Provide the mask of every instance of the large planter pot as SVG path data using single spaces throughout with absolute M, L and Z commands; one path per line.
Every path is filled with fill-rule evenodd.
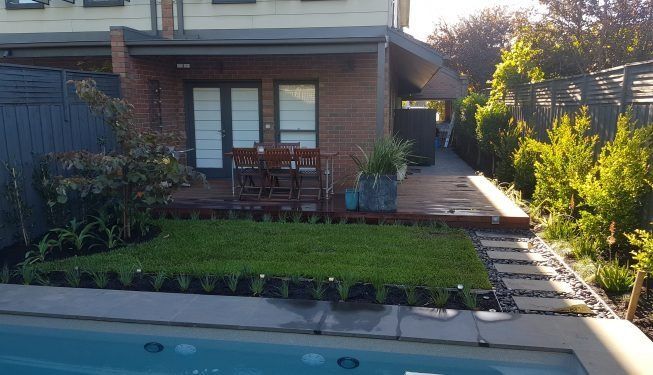
M 358 186 L 359 196 L 359 210 L 371 212 L 395 212 L 397 207 L 397 175 L 392 175 L 380 176 L 377 180 L 372 176 L 366 176 L 364 175 L 360 177 Z

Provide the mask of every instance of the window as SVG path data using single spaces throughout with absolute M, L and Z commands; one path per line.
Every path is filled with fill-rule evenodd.
M 86 7 L 103 7 L 120 6 L 124 6 L 124 0 L 84 0 L 83 4 L 85 8 Z
M 6 5 L 6 9 L 42 9 L 44 8 L 44 4 L 40 3 L 30 0 L 7 0 L 5 1 Z
M 256 3 L 256 0 L 212 0 L 212 3 L 215 4 L 239 4 L 252 3 Z
M 318 143 L 317 134 L 317 98 L 317 85 L 314 83 L 280 83 L 277 87 L 278 135 L 279 142 L 300 142 L 302 147 L 316 147 Z

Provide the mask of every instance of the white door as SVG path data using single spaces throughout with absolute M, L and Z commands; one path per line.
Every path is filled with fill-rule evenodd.
M 193 96 L 195 140 L 195 163 L 197 168 L 206 169 L 221 169 L 224 167 L 223 154 L 223 129 L 221 107 L 221 88 L 193 88 Z

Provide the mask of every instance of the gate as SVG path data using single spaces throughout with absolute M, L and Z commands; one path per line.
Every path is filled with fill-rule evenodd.
M 431 109 L 396 109 L 394 117 L 394 133 L 401 139 L 414 142 L 413 153 L 414 157 L 413 162 L 419 165 L 435 165 L 435 159 L 436 123 L 436 111 Z

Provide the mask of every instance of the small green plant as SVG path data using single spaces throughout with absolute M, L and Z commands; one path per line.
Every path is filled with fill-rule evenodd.
M 267 222 L 265 223 L 271 222 L 273 221 L 272 216 L 269 214 L 267 213 L 262 216 L 262 222 Z
M 31 244 L 30 233 L 30 226 L 29 219 L 32 214 L 32 209 L 27 203 L 25 196 L 24 186 L 28 186 L 24 182 L 23 174 L 20 169 L 7 162 L 2 162 L 8 174 L 8 178 L 5 187 L 5 197 L 11 208 L 6 211 L 7 221 L 15 224 L 23 244 L 27 247 Z
M 209 293 L 213 292 L 216 286 L 218 280 L 217 277 L 210 275 L 206 275 L 200 279 L 200 283 L 202 288 L 205 293 Z
M 282 280 L 282 282 L 280 286 L 278 287 L 278 291 L 279 295 L 283 298 L 289 298 L 289 281 L 287 280 Z
M 574 222 L 574 218 L 568 215 L 555 212 L 551 212 L 543 221 L 544 226 L 543 237 L 549 240 L 568 240 L 576 237 L 576 226 Z
M 288 211 L 282 211 L 278 213 L 278 222 L 279 222 L 283 223 L 288 222 L 289 216 L 287 212 Z
M 240 273 L 241 277 L 246 278 L 251 277 L 253 274 L 253 272 L 251 268 L 252 267 L 247 264 L 244 264 L 242 268 Z
M 175 279 L 178 285 L 179 289 L 183 292 L 187 291 L 190 285 L 192 279 L 190 275 L 184 274 L 178 274 Z
M 326 287 L 324 283 L 321 280 L 315 279 L 312 284 L 311 291 L 311 295 L 314 299 L 318 300 L 322 300 L 326 291 Z
M 265 278 L 263 277 L 255 277 L 251 279 L 250 286 L 250 290 L 253 296 L 259 296 L 263 293 L 265 282 Z
M 600 253 L 600 245 L 594 242 L 593 240 L 581 237 L 577 237 L 579 238 L 574 238 L 571 242 L 571 254 L 577 259 L 588 257 L 595 260 Z
M 232 210 L 229 210 L 228 213 L 228 219 L 230 220 L 234 220 L 238 219 L 238 215 L 236 211 Z
M 355 155 L 350 155 L 358 170 L 356 177 L 357 185 L 363 176 L 373 179 L 375 185 L 382 176 L 396 175 L 397 171 L 409 164 L 409 159 L 413 145 L 412 141 L 403 140 L 395 136 L 379 138 L 375 142 L 370 153 L 365 152 L 360 146 L 357 146 L 363 157 L 361 158 Z
M 375 301 L 380 304 L 382 304 L 386 301 L 388 292 L 388 287 L 381 282 L 378 282 L 374 284 L 375 294 Z
M 338 224 L 343 225 L 349 224 L 348 223 L 348 219 L 343 217 L 344 218 L 340 218 Z
M 232 273 L 227 276 L 226 277 L 226 283 L 228 287 L 232 294 L 235 294 L 237 290 L 238 285 L 240 278 L 240 274 L 238 273 Z
M 109 280 L 109 276 L 107 272 L 101 271 L 93 271 L 95 272 L 90 272 L 88 273 L 96 286 L 100 289 L 103 289 L 107 287 Z
M 195 210 L 191 212 L 189 216 L 189 219 L 193 221 L 196 221 L 200 219 L 200 212 Z
M 357 224 L 362 225 L 366 224 L 366 219 L 363 217 L 359 217 L 356 221 Z
M 439 308 L 443 308 L 447 305 L 449 298 L 450 294 L 448 290 L 443 288 L 433 288 L 429 290 L 430 292 L 430 301 L 435 307 Z
M 35 250 L 26 251 L 24 263 L 28 264 L 32 264 L 45 261 L 45 259 L 52 249 L 53 247 L 57 246 L 57 241 L 49 238 L 49 234 L 46 234 L 37 244 L 31 245 Z
M 345 301 L 349 298 L 349 296 L 351 288 L 354 284 L 353 278 L 349 275 L 344 275 L 338 283 L 337 288 L 338 293 L 340 298 L 340 300 Z
M 301 223 L 302 221 L 302 212 L 300 211 L 293 211 L 291 215 L 291 219 L 293 223 Z
M 64 277 L 66 281 L 67 284 L 72 287 L 75 288 L 79 287 L 81 282 L 81 276 L 82 274 L 79 268 L 80 267 L 73 267 L 66 269 L 64 272 Z
M 107 249 L 113 249 L 119 246 L 123 243 L 122 236 L 122 228 L 117 225 L 113 225 L 113 226 L 100 229 L 102 234 L 104 235 L 104 239 L 102 236 L 97 236 L 95 237 L 105 245 Z
M 478 308 L 477 295 L 471 291 L 471 289 L 464 287 L 460 292 L 460 296 L 462 301 L 465 306 L 471 310 L 475 310 Z
M 419 299 L 416 287 L 412 286 L 404 286 L 404 292 L 406 296 L 406 300 L 408 305 L 412 306 L 416 306 L 418 304 L 419 300 Z
M 16 275 L 21 277 L 24 285 L 30 285 L 34 283 L 39 277 L 38 271 L 35 266 L 24 264 L 16 271 Z
M 0 272 L 0 283 L 4 284 L 8 284 L 11 278 L 11 273 L 9 268 L 7 264 L 5 263 L 2 268 Z
M 160 291 L 163 286 L 164 282 L 166 281 L 167 277 L 166 273 L 163 271 L 159 272 L 153 276 L 151 276 L 151 284 L 154 290 L 158 292 L 159 291 Z
M 308 218 L 307 222 L 310 224 L 317 224 L 319 222 L 320 218 L 320 217 L 316 215 L 312 215 Z
M 122 267 L 118 268 L 117 273 L 118 279 L 122 286 L 126 288 L 132 286 L 135 275 L 135 267 L 131 265 L 123 265 Z
M 88 242 L 96 238 L 93 232 L 95 225 L 94 221 L 85 225 L 83 221 L 79 221 L 75 218 L 73 218 L 66 228 L 58 228 L 50 231 L 58 235 L 60 243 L 69 243 L 75 251 L 80 252 Z M 94 245 L 89 246 L 93 247 Z
M 632 287 L 634 280 L 634 276 L 631 270 L 626 266 L 621 266 L 616 259 L 600 264 L 597 268 L 595 279 L 595 281 L 600 287 L 609 292 L 622 293 L 627 291 Z

